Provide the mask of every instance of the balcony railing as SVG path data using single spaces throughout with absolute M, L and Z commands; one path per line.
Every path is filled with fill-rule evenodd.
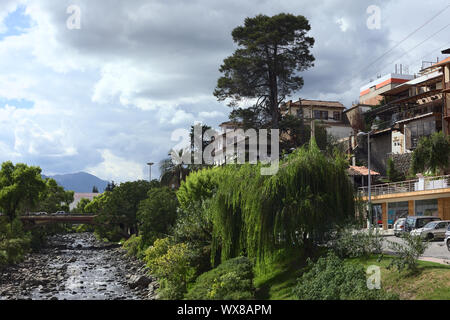
M 392 194 L 413 192 L 415 191 L 432 190 L 439 189 L 450 188 L 450 175 L 443 176 L 427 177 L 411 180 L 392 183 L 380 184 L 371 186 L 371 196 L 375 196 Z M 360 187 L 358 190 L 360 196 L 368 196 L 368 187 Z

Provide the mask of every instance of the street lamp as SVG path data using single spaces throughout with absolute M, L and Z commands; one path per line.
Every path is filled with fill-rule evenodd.
M 366 133 L 367 132 L 360 132 L 356 135 L 359 136 L 363 136 L 367 135 L 368 145 L 368 212 L 369 210 L 368 219 L 368 224 L 369 230 L 372 226 L 372 222 L 373 216 L 371 201 L 371 171 L 370 150 L 370 135 L 373 131 L 377 129 L 377 125 L 372 125 L 371 130 L 372 128 L 372 130 Z
M 148 162 L 147 165 L 149 165 L 149 182 L 151 182 L 151 166 L 155 163 L 151 162 Z

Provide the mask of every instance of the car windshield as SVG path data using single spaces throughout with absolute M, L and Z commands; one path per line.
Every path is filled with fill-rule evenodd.
M 437 224 L 437 222 L 431 222 L 427 223 L 424 227 L 425 228 L 431 229 L 435 228 L 435 227 Z

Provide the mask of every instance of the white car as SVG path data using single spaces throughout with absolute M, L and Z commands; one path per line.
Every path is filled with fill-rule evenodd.
M 59 215 L 64 215 L 67 213 L 64 211 L 58 211 L 54 214 Z
M 445 243 L 449 251 L 450 251 L 450 224 L 449 227 L 448 227 L 446 232 L 445 235 L 444 243 Z
M 448 221 L 433 221 L 428 223 L 424 226 L 421 228 L 415 229 L 411 231 L 411 235 L 419 236 L 427 240 L 444 239 L 447 229 L 450 225 L 450 221 L 446 220 Z
M 406 218 L 400 218 L 395 221 L 393 229 L 394 233 L 394 234 L 396 237 L 400 237 L 403 232 L 404 234 L 405 230 L 405 226 Z

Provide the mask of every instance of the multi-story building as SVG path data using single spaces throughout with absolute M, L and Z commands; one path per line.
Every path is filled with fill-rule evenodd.
M 400 70 L 400 73 L 390 73 L 376 79 L 365 85 L 360 88 L 360 95 L 359 100 L 360 104 L 373 105 L 378 105 L 382 102 L 383 98 L 382 93 L 390 90 L 410 80 L 414 79 L 414 75 L 404 74 Z
M 353 130 L 344 112 L 345 108 L 340 102 L 332 101 L 310 100 L 300 99 L 294 102 L 291 100 L 281 105 L 281 115 L 291 115 L 304 119 L 305 124 L 309 124 L 313 121 L 320 121 L 325 126 L 327 133 L 339 139 L 346 138 L 352 134 Z
M 366 113 L 368 119 L 376 119 L 380 128 L 374 132 L 371 139 L 373 145 L 385 145 L 390 152 L 373 153 L 373 147 L 370 154 L 375 158 L 384 158 L 397 154 L 407 154 L 415 149 L 420 138 L 441 130 L 448 135 L 450 118 L 450 57 L 421 70 L 419 76 L 380 94 L 385 98 L 387 103 Z M 382 220 L 383 228 L 391 228 L 397 218 L 415 215 L 426 215 L 437 216 L 444 220 L 450 220 L 450 176 L 426 177 L 418 175 L 417 179 L 399 182 L 371 185 L 371 201 L 378 220 Z M 368 200 L 368 188 L 363 186 L 360 190 L 364 200 Z M 450 48 L 441 53 L 450 54 Z M 383 135 L 387 138 L 382 142 Z
M 443 130 L 448 134 L 448 124 L 445 120 L 448 114 L 450 120 L 450 107 L 444 107 L 449 104 L 445 98 L 446 94 L 443 90 L 446 84 L 444 74 L 445 70 L 450 64 L 449 58 L 422 70 L 415 78 L 398 85 L 379 94 L 385 103 L 364 113 L 365 122 L 375 124 L 377 128 L 372 135 L 372 144 L 381 152 L 372 152 L 371 160 L 373 160 L 376 170 L 384 174 L 386 170 L 387 159 L 395 154 L 403 154 L 412 152 L 416 147 L 421 137 L 430 135 L 435 132 Z

